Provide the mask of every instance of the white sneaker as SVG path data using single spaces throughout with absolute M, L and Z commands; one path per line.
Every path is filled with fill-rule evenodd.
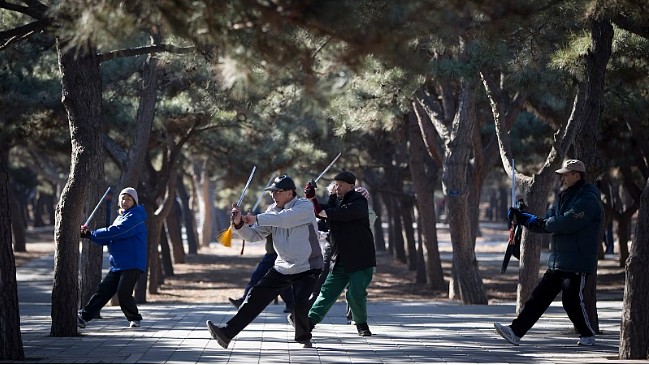
M 586 337 L 580 337 L 580 338 L 577 343 L 578 345 L 583 346 L 594 346 L 596 341 L 595 338 L 595 336 L 590 336 Z
M 520 338 L 514 334 L 510 326 L 505 326 L 497 322 L 493 324 L 495 328 L 497 333 L 502 337 L 512 344 L 516 346 L 520 345 Z
M 130 321 L 129 326 L 131 328 L 136 328 L 141 326 L 140 321 L 134 320 L 135 321 Z

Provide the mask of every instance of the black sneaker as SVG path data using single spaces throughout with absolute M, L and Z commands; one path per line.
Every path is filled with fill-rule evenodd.
M 366 322 L 361 324 L 356 324 L 357 330 L 359 335 L 364 337 L 368 336 L 372 336 L 372 334 Z
M 240 299 L 228 298 L 229 302 L 236 308 L 238 309 L 242 304 L 243 303 L 243 299 Z
M 212 337 L 217 340 L 217 342 L 222 348 L 227 349 L 228 346 L 231 340 L 231 339 L 226 336 L 222 331 L 222 327 L 219 327 L 215 325 L 209 320 L 207 320 L 206 323 L 208 329 L 211 334 Z
M 87 323 L 81 316 L 82 315 L 78 315 L 77 320 L 77 327 L 81 328 L 85 328 Z
M 312 342 L 310 340 L 307 340 L 299 342 L 302 346 L 304 348 L 312 348 L 313 346 Z

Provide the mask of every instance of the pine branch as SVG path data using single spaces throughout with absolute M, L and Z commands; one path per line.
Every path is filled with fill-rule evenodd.
M 167 52 L 177 54 L 187 54 L 196 50 L 194 46 L 188 47 L 182 47 L 166 44 L 160 44 L 156 45 L 117 50 L 98 54 L 100 62 L 106 61 L 121 57 L 129 57 L 163 52 Z
M 649 24 L 640 24 L 632 19 L 628 17 L 621 14 L 619 14 L 610 20 L 618 26 L 623 29 L 647 39 L 649 39 Z
M 47 11 L 48 7 L 37 1 L 25 1 L 29 6 L 23 6 L 15 4 L 8 3 L 7 1 L 0 1 L 0 8 L 21 13 L 29 16 L 36 19 L 42 20 L 46 20 L 45 12 Z
M 5 42 L 0 45 L 0 50 L 6 48 L 12 44 L 17 42 L 43 30 L 52 22 L 49 18 L 44 20 L 38 20 L 28 24 L 5 31 L 0 31 L 0 42 Z

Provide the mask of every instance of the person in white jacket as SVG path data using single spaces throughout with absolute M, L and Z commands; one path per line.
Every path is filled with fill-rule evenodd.
M 306 347 L 311 347 L 311 325 L 308 318 L 308 313 L 310 306 L 309 297 L 313 290 L 316 280 L 323 268 L 323 260 L 316 220 L 312 204 L 308 199 L 298 198 L 294 181 L 289 176 L 283 175 L 277 178 L 266 190 L 270 191 L 274 201 L 264 213 L 256 215 L 252 214 L 242 215 L 239 207 L 233 203 L 232 214 L 234 232 L 241 238 L 249 242 L 262 241 L 272 234 L 273 246 L 278 256 L 273 266 L 265 275 L 250 291 L 234 317 L 229 320 L 225 326 L 217 326 L 208 319 L 206 323 L 211 334 L 221 347 L 227 348 L 231 340 L 251 322 L 282 292 L 287 288 L 293 287 L 294 302 L 292 316 L 295 323 L 295 341 Z

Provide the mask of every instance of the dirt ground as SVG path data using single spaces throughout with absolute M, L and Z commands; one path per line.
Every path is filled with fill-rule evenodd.
M 241 241 L 235 239 L 230 249 L 215 243 L 209 248 L 202 248 L 197 255 L 187 255 L 184 263 L 174 263 L 174 276 L 167 276 L 158 294 L 149 294 L 147 300 L 151 303 L 228 303 L 227 298 L 240 296 L 251 274 L 264 252 L 263 243 L 246 243 L 244 255 L 240 255 Z M 398 262 L 386 253 L 377 253 L 377 269 L 369 291 L 370 300 L 381 300 L 394 301 L 403 300 L 414 301 L 447 300 L 449 291 L 437 292 L 433 291 L 424 284 L 415 283 L 416 272 L 408 270 L 407 264 Z M 500 274 L 500 253 L 504 252 L 507 233 L 504 229 L 490 228 L 482 228 L 482 235 L 476 245 L 476 252 L 493 252 L 499 260 L 480 266 L 481 274 L 489 302 L 512 301 L 516 299 L 516 287 L 518 279 L 518 269 L 514 257 L 506 274 Z M 618 267 L 616 256 L 607 257 L 599 263 L 598 274 L 598 298 L 616 299 L 621 300 L 624 286 L 624 269 Z M 28 261 L 53 252 L 52 231 L 38 232 L 29 231 L 27 239 L 27 252 L 15 253 L 16 265 L 19 266 Z M 443 257 L 450 257 L 450 239 L 447 228 L 438 230 L 445 280 L 449 282 L 451 263 Z M 545 261 L 540 265 L 544 271 Z

